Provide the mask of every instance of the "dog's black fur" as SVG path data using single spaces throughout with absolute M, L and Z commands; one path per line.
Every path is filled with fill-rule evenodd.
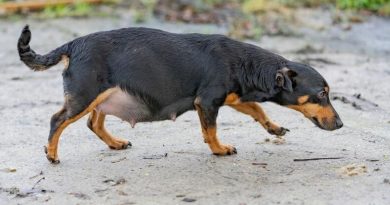
M 40 71 L 45 70 L 56 64 L 66 55 L 69 59 L 69 66 L 63 73 L 65 94 L 72 97 L 66 116 L 60 116 L 65 119 L 69 119 L 83 111 L 100 94 L 110 88 L 117 86 L 128 93 L 137 97 L 144 102 L 151 111 L 152 115 L 142 121 L 152 121 L 170 119 L 173 112 L 177 116 L 189 110 L 195 109 L 194 102 L 199 104 L 205 114 L 204 123 L 207 127 L 214 126 L 219 107 L 223 106 L 227 95 L 231 93 L 237 94 L 241 102 L 257 102 L 272 101 L 281 105 L 297 105 L 299 97 L 306 95 L 310 96 L 310 102 L 323 106 L 330 105 L 328 96 L 322 100 L 318 100 L 317 93 L 323 91 L 328 85 L 321 75 L 309 66 L 290 61 L 278 55 L 253 45 L 233 40 L 222 35 L 182 34 L 176 34 L 154 29 L 144 28 L 127 28 L 110 31 L 94 33 L 71 41 L 45 55 L 38 55 L 28 46 L 32 35 L 27 25 L 23 30 L 18 43 L 18 49 L 21 60 L 34 71 Z M 334 112 L 334 119 L 331 126 L 325 126 L 317 125 L 323 128 L 335 129 L 341 127 L 338 115 Z M 52 133 L 58 123 L 59 119 L 52 119 Z M 198 97 L 200 101 L 195 102 Z
M 156 118 L 164 118 L 162 110 L 170 106 L 179 114 L 194 108 L 193 103 L 196 96 L 206 93 L 212 88 L 216 106 L 221 106 L 227 94 L 231 92 L 237 93 L 246 101 L 252 101 L 265 102 L 283 89 L 276 86 L 274 79 L 277 71 L 289 64 L 287 60 L 275 54 L 249 44 L 238 42 L 221 35 L 183 34 L 174 34 L 155 29 L 143 28 L 128 28 L 105 32 L 100 32 L 79 38 L 66 44 L 43 56 L 37 54 L 29 48 L 30 33 L 27 27 L 24 31 L 18 46 L 21 59 L 24 63 L 35 71 L 45 70 L 58 63 L 64 54 L 70 57 L 70 67 L 63 72 L 65 93 L 82 92 L 84 102 L 81 109 L 95 99 L 98 94 L 111 87 L 119 85 L 123 89 L 135 95 L 139 95 L 154 112 Z

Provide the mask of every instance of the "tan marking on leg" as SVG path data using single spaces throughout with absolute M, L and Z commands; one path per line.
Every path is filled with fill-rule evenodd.
M 230 106 L 238 111 L 251 116 L 252 117 L 262 125 L 266 128 L 266 123 L 270 121 L 268 117 L 263 110 L 259 105 L 253 102 L 244 102 L 246 103 L 242 103 L 233 105 L 228 105 Z
M 93 131 L 93 124 L 95 124 L 98 116 L 97 113 L 98 112 L 94 109 L 95 110 L 92 110 L 87 122 L 87 126 Z
M 205 130 L 204 134 L 204 138 L 206 139 L 209 146 L 214 155 L 228 155 L 237 153 L 236 149 L 231 145 L 223 144 L 220 142 L 216 134 L 216 127 L 211 127 L 209 128 L 203 130 Z
M 200 105 L 199 107 L 200 99 L 201 98 L 197 97 L 194 102 L 194 105 L 196 109 L 198 112 L 197 111 L 201 123 L 202 134 L 204 138 L 204 143 L 208 143 L 207 139 L 206 134 L 207 133 L 205 128 L 207 127 L 207 126 L 202 119 L 204 119 L 204 115 L 203 112 L 200 111 L 201 109 Z
M 261 124 L 269 133 L 279 135 L 284 135 L 287 130 L 288 129 L 282 128 L 278 125 L 270 120 L 264 111 L 258 103 L 252 102 L 241 102 L 238 95 L 234 93 L 230 93 L 226 98 L 225 101 L 225 105 L 227 105 L 242 113 L 249 115 Z
M 129 144 L 129 142 L 123 139 L 112 136 L 106 129 L 104 125 L 105 117 L 106 115 L 100 112 L 98 112 L 94 110 L 96 117 L 97 120 L 93 121 L 92 128 L 96 135 L 103 141 L 112 149 L 126 149 Z
M 53 150 L 53 147 L 44 146 L 45 150 L 45 152 L 47 155 L 50 149 L 50 152 L 54 153 L 50 158 L 48 154 L 47 157 L 52 163 L 59 163 L 59 162 L 56 150 Z M 61 110 L 54 114 L 52 118 L 54 117 L 58 119 L 58 117 L 64 114 L 64 112 L 66 112 L 65 106 L 61 108 Z M 58 126 L 57 131 L 59 128 Z
M 237 104 L 240 103 L 239 96 L 235 93 L 231 93 L 230 94 L 229 93 L 225 99 L 225 100 L 224 104 L 227 105 Z
M 237 153 L 236 149 L 232 145 L 222 144 L 219 140 L 216 133 L 217 131 L 216 126 L 211 127 L 204 121 L 205 117 L 203 112 L 200 106 L 199 107 L 200 98 L 196 98 L 195 103 L 195 107 L 198 113 L 199 118 L 201 123 L 202 133 L 204 138 L 204 142 L 208 144 L 213 154 L 220 155 L 228 155 Z
M 105 100 L 108 97 L 117 89 L 113 88 L 112 88 L 105 91 L 98 96 L 86 109 L 77 115 L 71 118 L 66 120 L 60 125 L 52 136 L 51 140 L 50 141 L 47 146 L 47 158 L 52 161 L 58 161 L 58 154 L 57 156 L 58 145 L 59 139 L 62 132 L 68 125 L 76 121 L 90 112 L 99 104 Z
M 257 121 L 268 131 L 272 133 L 278 134 L 281 128 L 280 126 L 270 120 L 269 118 L 261 107 L 261 106 L 254 102 L 244 102 L 246 103 L 241 103 L 233 105 L 228 105 L 238 111 L 243 113 L 249 115 Z

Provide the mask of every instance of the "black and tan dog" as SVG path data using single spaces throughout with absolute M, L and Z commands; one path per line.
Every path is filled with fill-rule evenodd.
M 63 108 L 52 116 L 48 144 L 45 149 L 48 159 L 53 163 L 58 163 L 57 148 L 61 133 L 67 126 L 89 113 L 88 127 L 112 149 L 124 149 L 132 145 L 128 141 L 112 136 L 104 127 L 105 115 L 114 115 L 130 123 L 133 127 L 138 122 L 165 120 L 170 119 L 174 120 L 186 111 L 197 109 L 204 139 L 214 154 L 221 155 L 233 154 L 237 152 L 233 146 L 221 143 L 217 138 L 216 121 L 219 108 L 225 104 L 238 111 L 251 116 L 257 121 L 271 134 L 284 135 L 288 130 L 272 122 L 256 102 L 270 101 L 300 111 L 316 125 L 322 129 L 334 130 L 342 127 L 342 122 L 329 101 L 329 86 L 321 75 L 309 66 L 287 60 L 280 56 L 255 46 L 230 39 L 222 35 L 176 34 L 148 28 L 128 28 L 91 34 L 71 41 L 45 55 L 36 54 L 29 46 L 31 35 L 28 25 L 23 30 L 18 43 L 18 49 L 21 60 L 34 71 L 44 71 L 60 61 L 66 62 L 63 74 L 65 100 Z

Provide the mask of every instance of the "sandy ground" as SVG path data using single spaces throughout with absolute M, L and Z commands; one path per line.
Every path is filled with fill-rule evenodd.
M 289 58 L 310 63 L 328 80 L 332 91 L 340 100 L 334 100 L 333 104 L 344 122 L 343 129 L 331 132 L 318 129 L 299 113 L 270 103 L 264 103 L 263 107 L 274 121 L 291 130 L 285 137 L 285 143 L 279 145 L 272 142 L 275 138 L 271 136 L 250 118 L 225 107 L 221 109 L 218 120 L 220 140 L 237 146 L 238 155 L 222 157 L 213 156 L 202 139 L 196 112 L 188 112 L 174 122 L 168 121 L 137 124 L 135 129 L 113 117 L 108 118 L 107 126 L 115 135 L 127 138 L 133 143 L 133 148 L 121 151 L 109 150 L 86 126 L 86 117 L 66 129 L 61 138 L 59 153 L 61 161 L 60 165 L 52 165 L 45 158 L 43 147 L 46 143 L 51 115 L 60 109 L 62 102 L 62 82 L 61 73 L 63 66 L 59 65 L 45 72 L 33 73 L 19 61 L 16 51 L 16 40 L 24 23 L 30 23 L 33 34 L 32 47 L 39 53 L 44 53 L 79 35 L 101 30 L 132 26 L 132 22 L 126 17 L 112 19 L 64 19 L 41 22 L 36 20 L 0 21 L 0 94 L 0 204 L 227 204 L 390 204 L 390 103 L 390 64 L 388 57 L 390 50 L 390 21 L 374 18 L 347 31 L 336 27 L 326 31 L 304 31 L 305 35 L 296 37 L 264 37 L 261 42 L 254 42 Z M 146 25 L 174 32 L 224 33 L 225 29 L 206 25 L 200 26 L 152 22 Z M 315 157 L 338 157 L 342 158 L 314 161 L 293 161 L 299 159 Z M 352 96 L 360 93 L 360 98 Z

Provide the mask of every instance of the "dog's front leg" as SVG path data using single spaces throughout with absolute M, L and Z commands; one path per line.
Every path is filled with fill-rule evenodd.
M 229 94 L 231 95 L 228 95 L 224 103 L 224 104 L 229 106 L 240 112 L 251 116 L 257 121 L 271 134 L 281 136 L 285 135 L 287 131 L 290 131 L 288 129 L 280 126 L 273 122 L 266 114 L 259 104 L 254 102 L 242 102 L 238 95 L 234 94 Z
M 203 136 L 206 144 L 207 142 L 211 150 L 215 155 L 229 155 L 237 153 L 236 148 L 231 145 L 221 143 L 217 136 L 217 132 L 216 119 L 218 114 L 218 110 L 221 103 L 216 103 L 218 100 L 207 97 L 198 96 L 195 101 L 194 104 L 199 116 L 201 124 Z

